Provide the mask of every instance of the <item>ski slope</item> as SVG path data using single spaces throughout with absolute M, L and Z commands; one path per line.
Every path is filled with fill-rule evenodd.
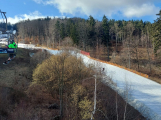
M 128 98 L 127 101 L 130 104 L 139 111 L 143 115 L 149 119 L 154 120 L 161 120 L 161 85 L 155 82 L 131 72 L 121 68 L 108 64 L 104 63 L 91 59 L 88 57 L 79 53 L 76 53 L 77 57 L 81 57 L 86 65 L 87 64 L 92 64 L 96 66 L 97 67 L 98 66 L 102 68 L 105 68 L 105 73 L 108 77 L 109 75 L 113 81 L 114 82 L 118 85 L 116 86 L 112 85 L 109 87 L 111 87 L 115 90 L 121 95 L 125 98 Z M 20 44 L 17 46 L 24 48 L 31 49 L 35 48 L 36 49 L 41 49 L 38 47 L 33 46 L 35 45 L 28 45 Z M 47 50 L 52 54 L 57 54 L 61 51 L 53 50 Z M 128 89 L 128 95 L 125 96 L 125 94 L 127 87 Z M 107 82 L 109 81 L 104 81 Z
M 110 86 L 115 90 L 123 97 L 126 91 L 126 88 L 128 88 L 129 93 L 128 94 L 128 103 L 130 104 L 140 112 L 146 117 L 152 120 L 161 120 L 161 85 L 155 82 L 131 72 L 121 68 L 108 64 L 99 62 L 88 57 L 83 55 L 78 55 L 81 56 L 86 64 L 93 64 L 96 66 L 101 66 L 101 68 L 105 68 L 105 73 L 106 75 L 111 77 L 111 78 L 117 85 L 117 87 L 113 86 Z M 127 85 L 128 87 L 126 87 Z

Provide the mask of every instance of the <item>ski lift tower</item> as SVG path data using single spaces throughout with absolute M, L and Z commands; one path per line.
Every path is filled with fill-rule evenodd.
M 0 48 L 0 54 L 3 53 L 3 54 L 14 53 L 14 55 L 17 51 L 17 49 L 15 48 L 6 48 L 6 46 L 7 46 L 12 42 L 10 41 L 14 40 L 14 36 L 16 33 L 16 31 L 12 29 L 11 30 L 7 30 L 7 18 L 5 14 L 6 14 L 6 12 L 2 12 L 0 9 L 0 11 L 3 21 L 6 25 L 6 27 L 4 31 L 3 29 L 0 39 L 0 45 L 1 43 Z
M 5 17 L 6 21 L 6 32 L 7 30 L 7 18 L 5 14 L 6 14 L 6 12 L 2 12 L 0 9 L 0 12 L 2 16 L 2 17 L 4 21 L 3 15 Z

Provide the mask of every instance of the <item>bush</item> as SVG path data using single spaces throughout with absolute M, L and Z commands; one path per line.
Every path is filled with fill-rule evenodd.
M 45 50 L 42 51 L 39 51 L 35 53 L 34 54 L 32 58 L 30 60 L 30 65 L 34 68 L 36 68 L 37 65 L 42 63 L 45 59 L 47 59 L 52 55 Z
M 81 110 L 80 115 L 81 113 L 82 119 L 90 119 L 91 118 L 91 114 L 93 109 L 93 103 L 89 100 L 88 100 L 86 96 L 83 101 L 82 99 L 81 103 L 80 101 L 79 103 L 79 107 Z
M 81 80 L 90 76 L 91 76 L 92 70 L 92 69 L 88 67 L 88 68 L 86 67 L 81 59 L 77 59 L 76 57 L 66 53 L 63 53 L 59 55 L 54 55 L 37 66 L 33 73 L 33 81 L 40 84 L 45 85 L 45 87 L 51 91 L 55 91 L 59 92 L 59 85 L 60 81 L 63 81 L 65 87 L 70 89 L 71 86 L 76 83 L 80 83 L 80 79 Z
M 27 95 L 31 102 L 31 103 L 36 104 L 47 103 L 51 103 L 53 100 L 52 96 L 51 96 L 47 90 L 46 91 L 45 87 L 39 84 L 36 84 L 34 83 L 30 85 L 26 92 Z

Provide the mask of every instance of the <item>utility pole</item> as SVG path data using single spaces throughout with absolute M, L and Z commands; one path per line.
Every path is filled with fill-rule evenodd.
M 95 74 L 95 86 L 94 99 L 94 110 L 93 114 L 95 114 L 96 108 L 96 87 L 97 85 L 96 84 L 97 80 L 96 82 L 97 79 L 96 78 L 97 76 Z
M 96 108 L 96 91 L 97 81 L 97 77 L 98 76 L 94 75 L 95 79 L 95 85 L 94 98 L 94 109 L 91 115 L 91 120 L 93 119 L 93 115 L 95 114 Z

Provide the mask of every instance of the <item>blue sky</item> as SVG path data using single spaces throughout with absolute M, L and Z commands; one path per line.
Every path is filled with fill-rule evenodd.
M 100 20 L 102 20 L 103 15 L 106 15 L 108 19 L 123 20 L 140 20 L 153 22 L 157 17 L 155 14 L 159 13 L 159 11 L 161 8 L 161 0 L 0 0 L 0 7 L 1 11 L 7 12 L 6 16 L 7 16 L 9 22 L 11 23 L 15 23 L 21 20 L 43 18 L 48 16 L 53 17 L 79 17 L 87 19 L 89 15 L 92 15 L 95 19 Z M 0 21 L 2 21 L 2 17 L 0 15 Z

